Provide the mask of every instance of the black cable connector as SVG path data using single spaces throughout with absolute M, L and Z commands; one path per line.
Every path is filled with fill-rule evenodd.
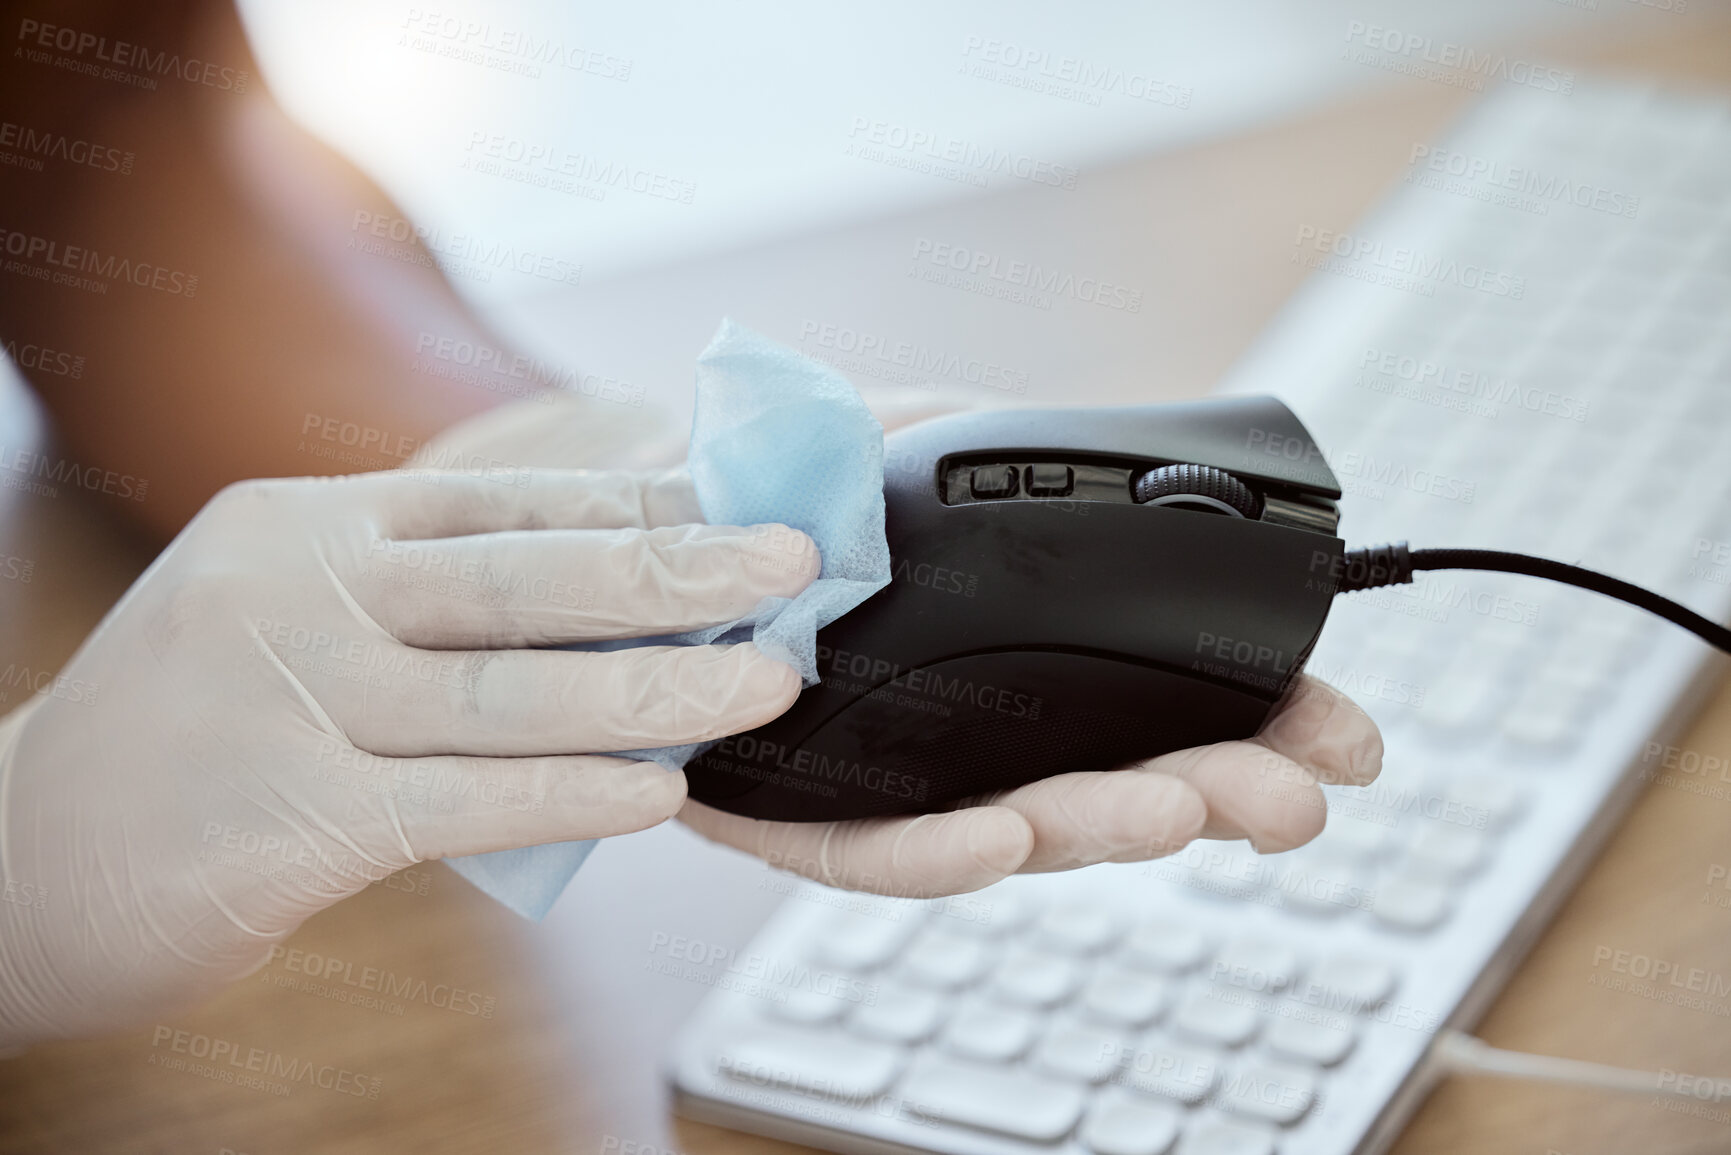
M 1349 550 L 1345 552 L 1343 574 L 1336 593 L 1354 592 L 1396 584 L 1406 584 L 1412 581 L 1414 566 L 1407 542 L 1394 543 Z
M 1673 601 L 1625 581 L 1573 565 L 1517 553 L 1474 549 L 1430 549 L 1410 550 L 1405 542 L 1348 550 L 1344 556 L 1344 571 L 1336 593 L 1347 593 L 1411 582 L 1414 571 L 1456 569 L 1504 572 L 1538 577 L 1582 588 L 1635 605 L 1695 633 L 1719 649 L 1731 654 L 1731 630 Z

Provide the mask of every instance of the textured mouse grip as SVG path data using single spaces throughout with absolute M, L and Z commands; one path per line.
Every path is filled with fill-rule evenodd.
M 1133 497 L 1140 504 L 1160 499 L 1193 496 L 1207 498 L 1230 507 L 1245 518 L 1254 520 L 1259 516 L 1262 503 L 1259 496 L 1235 477 L 1221 469 L 1195 464 L 1175 464 L 1154 469 L 1138 477 L 1133 487 Z

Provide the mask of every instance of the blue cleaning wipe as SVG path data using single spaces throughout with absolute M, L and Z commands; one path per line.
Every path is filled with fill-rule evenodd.
M 821 552 L 821 576 L 795 599 L 768 597 L 739 621 L 675 637 L 629 639 L 575 648 L 615 649 L 646 645 L 728 643 L 750 640 L 766 653 L 795 667 L 808 687 L 816 683 L 815 633 L 890 583 L 891 568 L 884 526 L 882 428 L 849 382 L 833 370 L 725 319 L 697 363 L 696 404 L 688 461 L 700 507 L 708 523 L 744 526 L 780 522 L 809 534 Z M 542 845 L 446 860 L 474 885 L 521 915 L 538 920 L 544 916 L 597 843 L 591 840 Z M 675 771 L 709 744 L 618 752 L 622 756 L 655 761 Z

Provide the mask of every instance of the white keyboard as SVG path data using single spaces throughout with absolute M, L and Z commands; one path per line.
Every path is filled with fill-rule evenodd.
M 1654 756 L 1708 690 L 1718 661 L 1700 640 L 1628 606 L 1535 580 L 1462 571 L 1338 600 L 1309 668 L 1362 701 L 1388 739 L 1384 778 L 1369 788 L 1331 788 L 1328 830 L 1308 848 L 1260 857 L 1241 843 L 1198 843 L 1164 862 L 1016 878 L 974 895 L 934 902 L 868 899 L 807 886 L 786 902 L 686 1028 L 670 1061 L 679 1111 L 689 1116 L 843 1152 L 939 1151 L 954 1155 L 1336 1155 L 1383 1150 L 1429 1087 L 1423 1060 L 1437 1026 L 1473 1024 L 1661 756 Z M 1283 396 L 1326 449 L 1344 489 L 1342 532 L 1349 543 L 1504 548 L 1574 561 L 1653 588 L 1723 621 L 1731 604 L 1731 224 L 1731 108 L 1624 86 L 1581 85 L 1571 97 L 1512 88 L 1487 99 L 1346 242 L 1296 223 L 1293 256 L 1319 271 L 1224 387 Z

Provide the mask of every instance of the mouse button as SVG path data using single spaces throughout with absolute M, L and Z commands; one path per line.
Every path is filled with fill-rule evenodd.
M 1013 496 L 1017 491 L 1018 486 L 1017 469 L 1008 465 L 981 465 L 973 468 L 970 475 L 970 494 L 976 498 L 1003 498 Z
M 1057 463 L 1038 463 L 1027 466 L 1027 492 L 1034 497 L 1060 497 L 1069 495 L 1072 490 L 1074 475 L 1071 465 Z

